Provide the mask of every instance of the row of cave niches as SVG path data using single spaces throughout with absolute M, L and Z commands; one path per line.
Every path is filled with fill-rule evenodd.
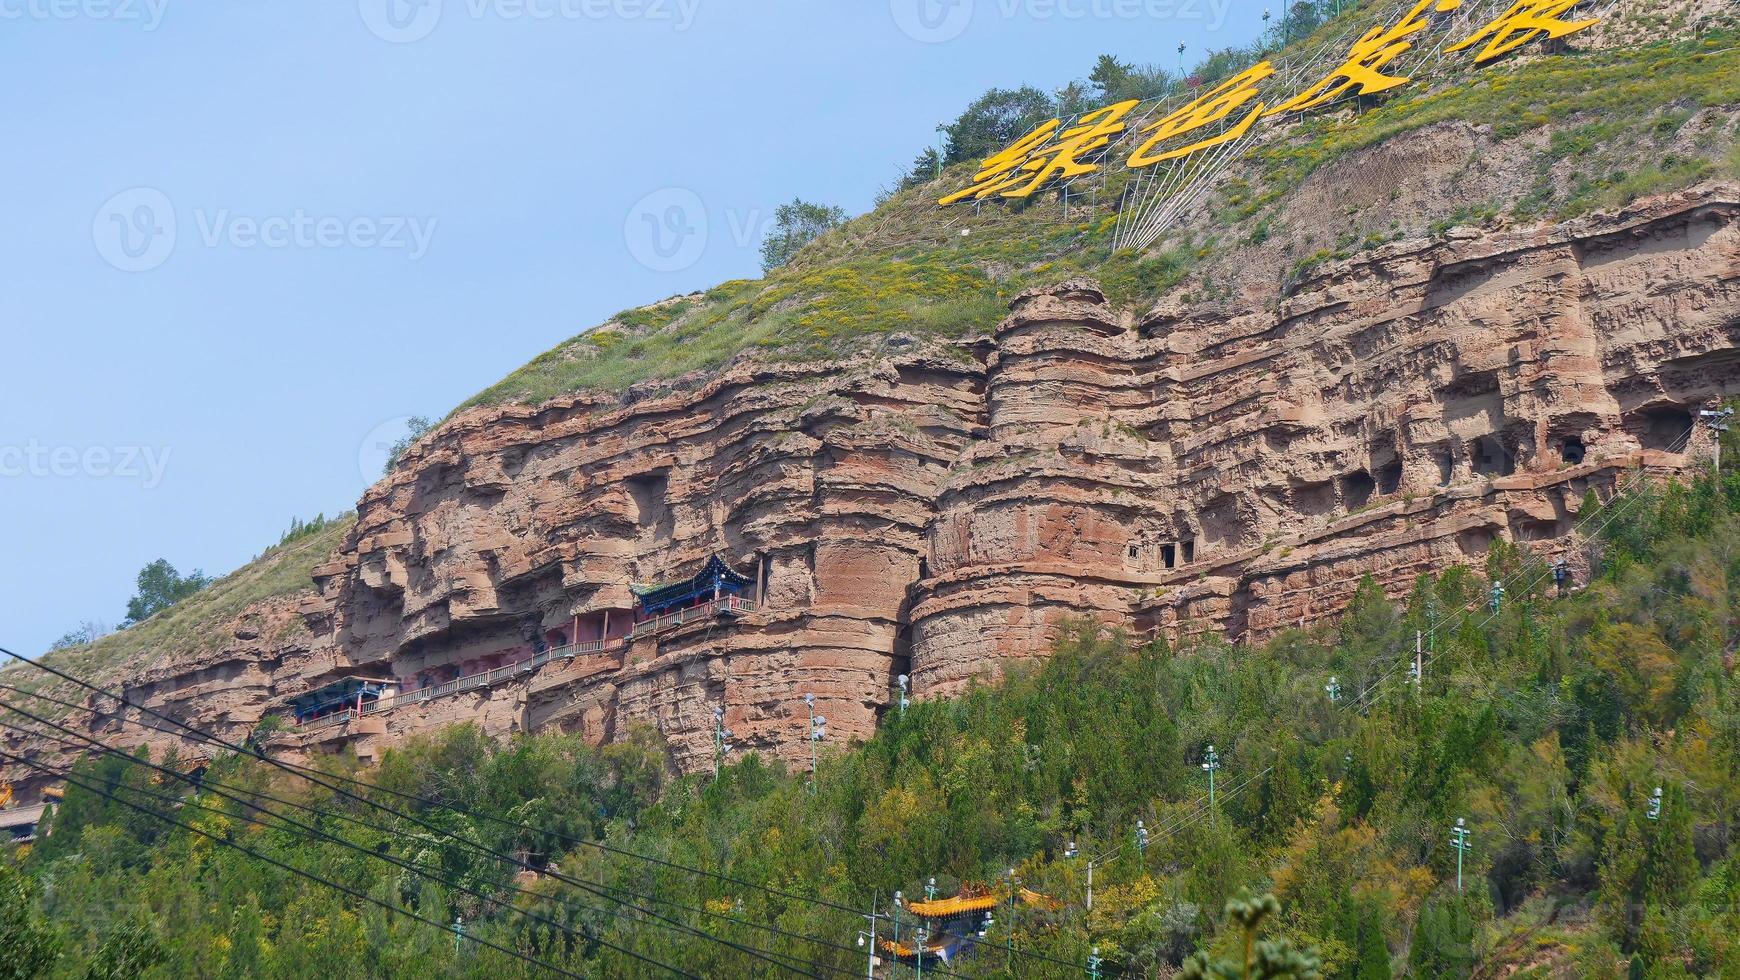
M 1365 506 L 1375 498 L 1396 493 L 1401 487 L 1404 466 L 1392 453 L 1388 461 L 1374 471 L 1363 469 L 1339 478 L 1339 496 L 1328 483 L 1298 489 L 1293 503 L 1300 512 L 1315 517 L 1339 509 L 1353 511 Z M 1500 477 L 1514 475 L 1518 470 L 1519 455 L 1500 434 L 1488 434 L 1466 442 L 1439 447 L 1431 452 L 1437 466 L 1438 485 L 1445 488 L 1456 482 L 1458 451 L 1466 454 L 1473 477 Z M 1625 430 L 1635 437 L 1642 449 L 1668 452 L 1681 450 L 1695 422 L 1691 410 L 1671 406 L 1639 413 L 1626 419 Z M 1580 434 L 1564 434 L 1550 437 L 1546 449 L 1551 464 L 1573 466 L 1585 462 L 1588 450 Z

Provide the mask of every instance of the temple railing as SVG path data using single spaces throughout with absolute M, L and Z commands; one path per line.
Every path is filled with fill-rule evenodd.
M 734 616 L 753 611 L 756 607 L 754 602 L 735 596 L 728 596 L 721 599 L 669 613 L 634 625 L 631 636 L 636 638 L 693 622 L 718 616 Z
M 414 704 L 490 687 L 536 671 L 553 661 L 601 653 L 614 647 L 626 645 L 629 641 L 689 623 L 715 617 L 733 617 L 756 610 L 756 603 L 736 596 L 728 596 L 718 600 L 668 614 L 634 625 L 629 637 L 590 640 L 544 650 L 525 660 L 469 675 L 418 690 L 363 703 L 360 709 L 350 708 L 297 725 L 296 730 L 305 732 L 319 730 L 360 718 L 384 713 L 404 704 Z

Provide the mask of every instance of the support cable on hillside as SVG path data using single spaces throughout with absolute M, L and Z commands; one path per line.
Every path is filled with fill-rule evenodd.
M 510 863 L 524 870 L 541 873 L 610 901 L 633 909 L 682 931 L 700 936 L 784 968 L 789 968 L 753 949 L 676 921 L 644 907 L 604 893 L 594 885 L 569 875 L 538 868 L 518 858 L 482 845 L 413 815 L 351 792 L 332 780 L 336 779 L 367 786 L 372 785 L 343 777 L 331 776 L 276 760 L 265 754 L 225 740 L 149 707 L 130 704 L 116 694 L 36 659 L 27 658 L 0 647 L 0 652 L 14 657 L 20 661 L 167 722 L 192 735 L 203 743 L 220 747 L 239 754 L 255 756 L 267 764 L 324 787 L 348 799 L 411 823 L 431 833 L 493 858 Z M 458 810 L 436 801 L 426 801 L 439 808 Z
M 255 801 L 264 800 L 315 816 L 335 819 L 377 832 L 390 833 L 388 828 L 346 813 L 281 798 L 256 789 L 217 782 L 207 778 L 198 778 L 147 762 L 117 746 L 111 746 L 75 732 L 71 733 L 81 741 L 0 722 L 0 730 L 13 731 L 42 741 L 56 743 L 77 751 L 93 750 L 131 764 L 143 766 L 186 783 L 196 791 L 211 790 L 246 807 L 276 817 L 280 815 Z M 856 948 L 797 933 L 708 909 L 695 907 L 613 885 L 601 885 L 605 890 L 699 915 L 704 915 L 785 938 L 807 942 L 856 955 Z M 532 898 L 549 899 L 555 897 L 509 883 L 503 887 Z M 623 918 L 629 917 L 625 910 L 602 908 L 576 903 L 579 908 Z M 845 970 L 825 964 L 789 957 L 808 966 L 856 975 L 856 969 Z M 59 704 L 68 704 L 40 695 L 32 695 Z M 53 725 L 58 731 L 69 732 L 64 726 Z M 7 685 L 0 685 L 0 689 L 18 690 Z M 0 700 L 0 705 L 10 709 L 11 705 Z M 246 798 L 236 797 L 232 793 L 244 794 Z
M 0 757 L 45 774 L 66 779 L 74 785 L 113 802 L 118 803 L 149 817 L 209 840 L 218 845 L 239 851 L 263 862 L 359 900 L 436 928 L 445 933 L 453 933 L 453 927 L 391 904 L 362 892 L 254 850 L 228 839 L 122 798 L 98 785 L 92 784 L 72 776 L 61 776 L 53 768 L 0 750 Z M 471 936 L 470 941 L 495 950 L 557 975 L 585 980 L 583 976 L 482 938 Z

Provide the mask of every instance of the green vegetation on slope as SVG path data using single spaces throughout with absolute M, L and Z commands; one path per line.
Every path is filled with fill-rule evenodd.
M 1740 692 L 1732 664 L 1740 634 L 1740 471 L 1638 495 L 1607 505 L 1595 580 L 1569 598 L 1552 595 L 1543 558 L 1499 546 L 1482 573 L 1460 568 L 1422 581 L 1399 607 L 1367 582 L 1338 626 L 1286 634 L 1257 650 L 1205 645 L 1185 655 L 1079 628 L 1060 639 L 1049 662 L 951 701 L 915 703 L 859 748 L 825 747 L 817 787 L 752 757 L 728 765 L 722 778 L 667 779 L 656 735 L 597 751 L 568 736 L 523 737 L 501 745 L 464 726 L 392 753 L 365 777 L 400 791 L 512 818 L 523 830 L 424 806 L 420 818 L 497 851 L 524 853 L 603 888 L 681 903 L 657 911 L 736 942 L 850 972 L 864 967 L 851 942 L 863 918 L 796 897 L 816 895 L 854 910 L 893 894 L 1000 881 L 1008 870 L 1061 907 L 1000 908 L 981 954 L 949 965 L 960 976 L 1077 976 L 1096 945 L 1113 973 L 1154 976 L 1195 952 L 1240 954 L 1245 934 L 1224 910 L 1242 892 L 1275 894 L 1264 937 L 1316 950 L 1329 977 L 1532 975 L 1669 978 L 1740 975 Z M 149 952 L 141 977 L 528 976 L 528 969 L 502 955 L 343 897 L 73 788 L 48 837 L 0 882 L 0 915 L 21 943 L 51 942 L 62 952 L 51 976 L 76 976 L 117 942 Z M 418 827 L 308 789 L 245 757 L 216 763 L 199 805 L 178 817 L 436 920 L 584 973 L 646 975 L 605 941 L 710 977 L 782 973 L 744 953 L 666 928 L 546 877 L 509 896 L 510 867 Z M 576 942 L 422 878 L 273 826 L 270 818 L 212 795 L 210 782 L 273 788 L 317 806 L 322 827 L 584 930 L 599 942 Z M 87 776 L 151 807 L 146 774 L 115 758 L 83 766 Z M 1422 689 L 1413 692 L 1403 665 L 1417 629 L 1440 622 Z M 593 839 L 736 879 L 709 878 L 579 846 Z M 1473 832 L 1459 894 L 1450 831 L 1461 818 Z M 1212 743 L 1221 762 L 1216 806 L 1207 806 L 1201 761 Z M 1490 578 L 1509 589 L 1499 617 L 1484 614 Z M 1096 856 L 1093 910 L 1085 910 L 1087 858 Z M 1133 845 L 1137 819 L 1154 831 L 1145 853 Z M 342 813 L 380 824 L 366 830 L 333 819 Z M 1341 701 L 1325 697 L 1328 677 L 1339 677 Z M 766 932 L 818 937 L 844 950 Z
M 954 166 L 939 183 L 921 184 L 894 194 L 874 211 L 820 237 L 766 279 L 730 281 L 709 291 L 622 313 L 600 328 L 573 338 L 471 399 L 463 407 L 518 401 L 535 404 L 578 390 L 619 391 L 635 383 L 715 369 L 745 350 L 785 359 L 839 358 L 900 333 L 951 338 L 991 329 L 1017 293 L 1080 272 L 1099 277 L 1114 303 L 1144 310 L 1194 273 L 1207 282 L 1224 281 L 1231 271 L 1216 264 L 1242 261 L 1233 243 L 1260 244 L 1285 217 L 1290 194 L 1323 166 L 1435 124 L 1456 121 L 1488 129 L 1493 147 L 1524 141 L 1536 172 L 1504 200 L 1446 203 L 1441 213 L 1417 214 L 1417 227 L 1391 229 L 1387 237 L 1438 229 L 1445 221 L 1510 213 L 1524 219 L 1568 218 L 1716 176 L 1740 176 L 1740 156 L 1720 129 L 1691 135 L 1680 130 L 1699 108 L 1740 105 L 1740 31 L 1720 26 L 1693 38 L 1662 40 L 1636 47 L 1527 58 L 1459 76 L 1432 88 L 1414 87 L 1368 111 L 1315 116 L 1280 139 L 1252 150 L 1225 178 L 1212 205 L 1217 231 L 1176 236 L 1145 257 L 1111 252 L 1109 210 L 1127 177 L 1112 176 L 1098 199 L 1072 198 L 1068 219 L 1055 194 L 1016 205 L 936 210 L 936 188 L 965 182 L 972 164 Z M 1331 244 L 1308 245 L 1294 257 L 1294 278 L 1316 264 L 1386 240 L 1356 234 Z M 1188 300 L 1213 298 L 1206 288 Z M 1375 8 L 1347 16 L 1375 17 Z
M 327 560 L 342 542 L 355 520 L 352 514 L 328 520 L 321 518 L 318 524 L 295 527 L 285 543 L 267 550 L 254 561 L 143 621 L 84 646 L 67 647 L 50 652 L 45 659 L 56 666 L 89 677 L 108 677 L 122 668 L 138 669 L 166 655 L 185 655 L 214 650 L 233 637 L 223 628 L 255 603 L 312 590 L 312 569 Z M 43 684 L 41 673 L 15 664 L 1 670 L 6 683 L 47 691 L 54 689 L 52 684 Z M 298 619 L 294 629 L 302 629 Z

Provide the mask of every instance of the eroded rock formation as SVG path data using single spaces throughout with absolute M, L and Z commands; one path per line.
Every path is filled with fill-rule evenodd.
M 1142 317 L 1109 308 L 1095 284 L 1080 279 L 1023 295 L 987 334 L 951 344 L 913 343 L 838 363 L 779 365 L 745 357 L 691 390 L 467 411 L 441 426 L 360 502 L 357 528 L 299 608 L 315 639 L 283 651 L 239 639 L 221 661 L 140 679 L 137 698 L 234 732 L 290 697 L 342 677 L 390 678 L 408 691 L 475 669 L 506 665 L 490 685 L 431 697 L 275 742 L 304 752 L 351 743 L 366 755 L 412 732 L 470 719 L 497 733 L 557 726 L 609 741 L 639 723 L 658 727 L 684 770 L 711 765 L 715 707 L 743 747 L 806 762 L 810 692 L 836 743 L 868 735 L 903 672 L 921 697 L 950 695 L 1012 661 L 1042 656 L 1060 618 L 1087 615 L 1143 632 L 1209 632 L 1251 641 L 1336 612 L 1368 572 L 1399 596 L 1418 573 L 1478 559 L 1496 538 L 1561 549 L 1585 494 L 1639 464 L 1669 472 L 1695 463 L 1708 448 L 1692 423 L 1698 410 L 1740 389 L 1740 197 L 1706 190 L 1653 201 L 1616 215 L 1521 233 L 1452 232 L 1447 240 L 1398 242 L 1320 272 L 1272 309 L 1187 316 L 1165 306 Z M 754 582 L 754 609 L 628 636 L 634 583 L 690 574 L 715 553 Z M 605 641 L 529 669 L 511 669 L 525 654 L 602 637 Z

